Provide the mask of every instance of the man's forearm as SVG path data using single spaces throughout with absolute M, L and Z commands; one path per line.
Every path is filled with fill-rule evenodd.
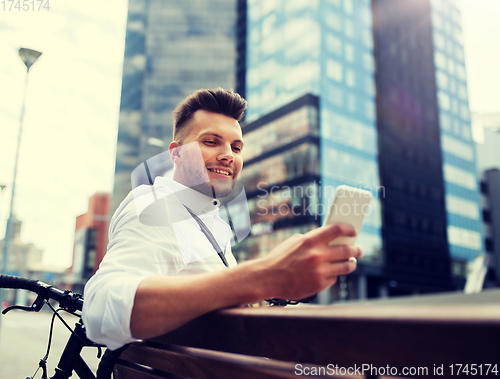
M 131 335 L 136 338 L 151 338 L 168 332 L 195 318 L 213 310 L 258 301 L 268 297 L 278 297 L 288 299 L 299 299 L 309 296 L 334 284 L 338 276 L 350 273 L 356 268 L 356 259 L 362 256 L 361 247 L 344 245 L 328 246 L 329 242 L 340 236 L 354 236 L 356 232 L 352 226 L 344 224 L 334 224 L 313 230 L 303 235 L 295 235 L 280 244 L 264 257 L 243 263 L 233 268 L 213 273 L 188 276 L 166 277 L 153 277 L 145 279 L 141 282 L 136 292 L 130 323 Z
M 136 293 L 131 317 L 130 328 L 133 337 L 144 339 L 164 334 L 179 327 L 197 317 L 214 310 L 247 303 L 259 301 L 268 296 L 265 287 L 265 272 L 259 259 L 241 264 L 233 268 L 212 273 L 186 276 L 166 277 L 152 277 L 144 279 L 139 286 Z

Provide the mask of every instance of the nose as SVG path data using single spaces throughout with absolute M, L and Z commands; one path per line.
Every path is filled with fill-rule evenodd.
M 233 152 L 232 147 L 231 145 L 222 145 L 221 149 L 217 157 L 217 160 L 222 161 L 226 164 L 231 164 L 234 160 L 234 156 Z

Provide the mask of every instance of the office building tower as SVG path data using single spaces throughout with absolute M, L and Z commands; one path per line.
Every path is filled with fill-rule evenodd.
M 279 213 L 279 202 L 288 201 L 294 206 L 290 211 L 306 211 L 298 218 L 287 213 L 284 220 L 257 228 L 273 228 L 273 232 L 260 235 L 261 239 L 270 239 L 271 246 L 280 239 L 279 232 L 293 234 L 293 224 L 297 221 L 297 230 L 311 228 L 311 218 L 315 225 L 320 225 L 332 198 L 335 187 L 342 184 L 369 189 L 373 191 L 372 214 L 367 219 L 358 240 L 365 250 L 364 260 L 375 274 L 366 276 L 362 267 L 357 272 L 363 283 L 360 297 L 366 297 L 366 281 L 379 281 L 382 259 L 381 219 L 379 193 L 377 130 L 376 125 L 373 45 L 370 1 L 254 1 L 248 1 L 248 33 L 246 94 L 249 104 L 244 131 L 245 141 L 256 139 L 267 146 L 262 153 L 261 164 L 250 169 L 257 171 L 262 170 L 261 181 L 256 197 L 282 184 L 281 190 L 275 190 L 269 205 Z M 265 205 L 262 197 L 256 200 L 258 212 Z M 246 162 L 242 175 L 247 176 L 252 162 Z M 253 156 L 255 147 L 252 143 L 249 154 Z M 254 230 L 247 243 L 252 244 Z M 273 171 L 266 176 L 265 169 Z
M 85 214 L 79 215 L 76 220 L 73 259 L 71 267 L 68 269 L 69 281 L 74 291 L 78 293 L 83 293 L 84 286 L 88 280 L 97 270 L 106 252 L 109 214 L 110 195 L 105 193 L 95 193 L 89 200 L 88 210 Z
M 253 156 L 243 171 L 258 170 L 256 162 L 273 159 L 272 176 L 265 173 L 267 166 L 262 166 L 260 176 L 269 181 L 260 183 L 255 198 L 274 187 L 276 193 L 288 184 L 285 179 L 298 176 L 292 162 L 302 162 L 295 168 L 304 178 L 313 175 L 318 197 L 309 200 L 321 204 L 316 215 L 323 216 L 331 198 L 332 189 L 341 184 L 370 189 L 375 197 L 372 202 L 373 211 L 367 219 L 358 239 L 365 252 L 358 269 L 333 296 L 340 297 L 367 297 L 441 291 L 459 288 L 465 283 L 465 264 L 483 251 L 478 182 L 469 116 L 459 10 L 453 2 L 444 0 L 410 2 L 383 0 L 276 1 L 248 0 L 248 33 L 246 93 L 249 104 L 244 132 L 246 141 L 259 133 L 267 147 L 261 157 Z M 301 136 L 279 134 L 288 111 L 290 124 L 298 103 L 307 98 L 316 98 L 317 125 L 309 129 L 303 126 Z M 284 221 L 274 220 L 277 225 L 262 219 L 245 243 L 256 246 L 266 239 L 272 241 Z M 274 210 L 290 194 L 286 193 L 268 199 Z M 308 151 L 294 152 L 306 140 L 312 141 Z M 263 196 L 255 201 L 256 209 L 266 204 Z M 291 202 L 298 205 L 302 200 L 292 194 Z M 308 187 L 307 180 L 301 179 L 296 185 Z M 313 155 L 313 160 L 296 157 Z M 297 220 L 298 227 L 309 223 Z M 311 121 L 301 120 L 304 125 L 311 125 Z M 317 167 L 307 163 L 318 161 Z
M 471 114 L 472 124 L 473 137 L 476 142 L 480 143 L 484 141 L 484 135 L 483 130 L 486 129 L 493 131 L 500 131 L 500 112 L 475 112 Z
M 243 10 L 245 1 L 227 0 L 202 1 L 196 0 L 129 0 L 121 100 L 114 187 L 111 208 L 111 215 L 131 189 L 131 173 L 142 162 L 168 148 L 172 133 L 172 112 L 177 104 L 193 91 L 202 88 L 236 88 L 237 62 L 241 76 L 244 71 L 244 60 L 237 61 L 237 33 L 244 34 L 244 24 L 237 30 L 238 9 Z M 239 85 L 244 87 L 244 81 L 239 80 Z M 244 43 L 238 50 L 244 52 Z
M 471 118 L 469 108 L 460 10 L 459 2 L 448 0 L 434 0 L 430 1 L 434 52 L 433 50 L 437 93 L 438 115 L 439 119 L 447 221 L 447 233 L 451 262 L 453 285 L 458 288 L 462 282 L 460 277 L 464 266 L 485 251 L 482 227 L 480 197 L 479 178 L 476 165 L 476 153 L 471 131 Z
M 476 130 L 480 132 L 478 134 L 482 139 L 476 143 L 477 159 L 477 167 L 481 177 L 481 199 L 485 249 L 488 257 L 488 264 L 489 268 L 484 285 L 487 286 L 496 286 L 500 285 L 500 246 L 500 114 L 480 114 L 479 121 L 477 116 L 472 119 L 478 123 Z
M 373 9 L 377 94 L 377 118 L 380 146 L 379 155 L 381 184 L 387 189 L 383 204 L 383 229 L 386 277 L 390 280 L 392 293 L 404 293 L 416 286 L 419 290 L 450 289 L 450 262 L 446 228 L 445 191 L 435 75 L 430 3 L 426 1 L 408 3 L 373 0 Z
M 482 176 L 481 185 L 483 206 L 482 213 L 483 224 L 485 239 L 484 239 L 486 254 L 487 254 L 488 274 L 484 285 L 489 287 L 494 286 L 498 287 L 500 284 L 500 266 L 499 262 L 500 256 L 500 168 L 494 168 L 483 171 Z

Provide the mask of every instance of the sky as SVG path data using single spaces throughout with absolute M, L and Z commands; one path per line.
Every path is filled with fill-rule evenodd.
M 41 1 L 35 1 L 37 9 L 28 11 L 4 10 L 0 2 L 0 184 L 8 185 L 0 195 L 0 236 L 3 236 L 8 215 L 18 131 L 26 69 L 18 55 L 18 48 L 25 47 L 41 51 L 42 55 L 30 70 L 16 188 L 15 213 L 23 222 L 22 241 L 44 249 L 44 264 L 64 267 L 70 266 L 73 252 L 75 217 L 87 211 L 89 197 L 97 192 L 112 192 L 119 110 L 127 7 L 127 0 L 43 0 L 45 5 L 49 1 L 50 10 L 37 8 Z M 470 108 L 477 112 L 500 111 L 500 0 L 461 0 Z
M 49 265 L 66 266 L 71 264 L 76 216 L 87 211 L 89 197 L 96 192 L 112 192 L 116 145 L 127 8 L 127 1 L 119 0 L 50 0 L 50 10 L 4 11 L 0 3 L 0 183 L 8 185 L 0 196 L 0 235 L 3 236 L 8 215 L 15 156 L 26 68 L 18 54 L 19 47 L 33 48 L 43 53 L 30 70 L 16 186 L 15 213 L 23 222 L 21 237 L 23 241 L 44 249 L 44 262 Z

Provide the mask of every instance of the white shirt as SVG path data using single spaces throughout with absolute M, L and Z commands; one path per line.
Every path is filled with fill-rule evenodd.
M 134 341 L 130 331 L 130 319 L 137 287 L 145 277 L 183 275 L 217 271 L 225 269 L 223 262 L 197 223 L 184 207 L 189 207 L 205 224 L 210 230 L 223 250 L 229 266 L 237 265 L 231 250 L 232 229 L 218 215 L 220 201 L 204 195 L 170 179 L 157 177 L 153 186 L 141 186 L 134 189 L 120 205 L 111 219 L 109 230 L 109 241 L 106 254 L 98 270 L 85 286 L 84 295 L 83 320 L 86 327 L 88 338 L 95 342 L 103 344 L 113 350 Z

